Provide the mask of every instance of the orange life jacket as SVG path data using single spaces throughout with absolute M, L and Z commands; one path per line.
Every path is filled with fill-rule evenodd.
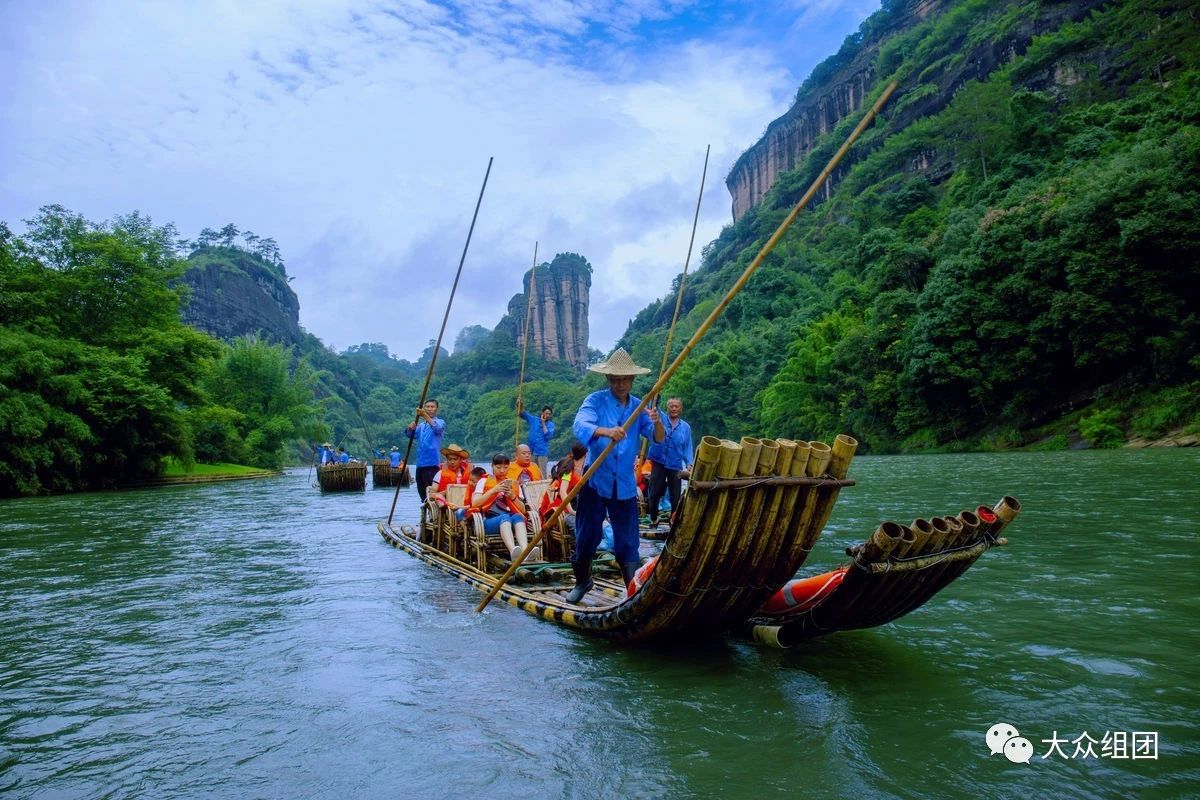
M 510 513 L 524 513 L 524 508 L 519 499 L 506 497 L 503 493 L 498 493 L 476 505 L 472 508 L 486 514 L 494 505 L 498 510 Z M 497 486 L 499 482 L 491 474 L 485 478 L 485 483 L 481 495 L 489 492 Z
M 450 484 L 464 484 L 468 483 L 469 471 L 467 467 L 461 464 L 458 468 L 453 470 L 442 463 L 438 478 L 436 491 L 444 493 Z
M 560 478 L 552 482 L 547 492 L 543 496 L 539 510 L 544 519 L 549 518 L 550 514 L 562 504 L 562 495 L 563 491 L 569 492 L 572 485 L 577 478 L 573 472 L 568 472 Z

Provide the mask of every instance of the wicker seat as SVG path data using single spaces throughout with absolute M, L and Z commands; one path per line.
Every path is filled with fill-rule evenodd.
M 484 529 L 484 515 L 474 511 L 468 515 L 465 521 L 465 544 L 466 552 L 463 560 L 473 564 L 482 571 L 488 571 L 488 554 L 495 555 L 499 560 L 510 561 L 510 556 L 499 533 L 487 534 Z M 546 481 L 533 481 L 523 485 L 528 513 L 526 517 L 527 534 L 531 540 L 541 528 L 541 518 L 530 494 L 531 486 L 539 504 L 550 482 Z
M 428 527 L 433 533 L 433 546 L 455 558 L 465 559 L 466 553 L 465 541 L 466 537 L 466 526 L 456 518 L 455 513 L 448 507 L 447 502 L 459 507 L 464 505 L 468 488 L 466 484 L 450 484 L 446 490 L 444 499 L 436 496 L 432 493 L 427 497 L 426 508 Z

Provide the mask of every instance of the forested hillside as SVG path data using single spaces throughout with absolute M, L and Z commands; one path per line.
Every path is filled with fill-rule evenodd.
M 1122 443 L 1128 435 L 1154 436 L 1200 423 L 1200 191 L 1200 14 L 1194 4 L 1164 0 L 1114 2 L 1039 35 L 982 78 L 955 84 L 940 112 L 915 118 L 911 108 L 946 88 L 946 74 L 964 74 L 962 54 L 1066 3 L 964 0 L 910 28 L 872 39 L 905 4 L 888 2 L 813 78 L 829 74 L 871 43 L 875 78 L 866 106 L 892 78 L 902 86 L 883 116 L 865 135 L 829 197 L 806 211 L 668 387 L 684 398 L 693 427 L 705 433 L 823 438 L 850 431 L 875 450 L 1066 445 L 1079 436 L 1099 446 Z M 764 198 L 704 249 L 701 267 L 688 280 L 675 349 L 679 349 L 765 242 L 860 117 L 860 112 L 844 119 L 794 171 L 782 174 Z M 659 361 L 674 301 L 670 295 L 640 312 L 621 341 L 642 363 Z

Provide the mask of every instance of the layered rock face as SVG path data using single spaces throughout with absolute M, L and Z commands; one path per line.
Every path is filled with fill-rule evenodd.
M 732 197 L 732 213 L 735 221 L 760 202 L 782 173 L 798 168 L 811 153 L 821 137 L 860 109 L 882 75 L 876 75 L 880 46 L 895 33 L 935 19 L 955 5 L 954 0 L 907 0 L 871 17 L 868 35 L 855 47 L 850 44 L 813 71 L 821 79 L 807 82 L 789 111 L 771 123 L 763 137 L 740 157 L 725 180 Z M 1025 52 L 1034 36 L 1080 19 L 1103 4 L 1105 0 L 1071 0 L 1041 4 L 1035 16 L 1021 19 L 999 39 L 978 42 L 972 46 L 963 41 L 963 57 L 936 74 L 928 84 L 913 85 L 914 77 L 905 78 L 883 115 L 890 132 L 897 132 L 918 119 L 938 113 L 951 101 L 956 91 L 967 81 L 984 79 L 996 68 Z M 817 199 L 827 198 L 836 184 L 864 152 L 862 147 L 851 151 L 824 187 Z M 940 165 L 932 152 L 917 157 L 909 169 L 939 173 Z M 1036 77 L 1030 86 L 1068 84 L 1072 76 L 1056 74 Z M 1009 4 L 996 2 L 996 14 Z
M 256 334 L 267 340 L 291 345 L 300 342 L 301 336 L 298 320 L 300 302 L 284 277 L 266 266 L 253 256 L 230 248 L 214 248 L 190 259 L 183 280 L 191 289 L 191 295 L 182 315 L 186 324 L 225 340 Z
M 583 257 L 572 253 L 558 254 L 552 262 L 538 266 L 529 329 L 529 353 L 536 353 L 549 360 L 565 361 L 580 372 L 586 370 L 588 358 L 588 314 L 592 267 Z M 524 347 L 525 321 L 533 270 L 524 275 L 524 292 L 513 297 L 509 304 L 508 313 L 497 329 L 507 329 L 513 336 L 518 347 Z

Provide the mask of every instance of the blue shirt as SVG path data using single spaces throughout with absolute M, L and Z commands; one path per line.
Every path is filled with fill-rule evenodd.
M 423 420 L 416 426 L 415 430 L 406 429 L 405 433 L 407 437 L 416 441 L 418 448 L 416 467 L 423 467 L 439 466 L 441 462 L 440 450 L 442 438 L 446 425 L 445 421 L 439 417 L 435 417 L 432 426 Z
M 334 463 L 336 459 L 332 450 L 328 448 L 322 448 L 320 452 L 320 459 L 319 464 L 324 465 Z
M 662 420 L 667 435 L 662 443 L 652 443 L 648 450 L 647 457 L 651 460 L 662 465 L 668 470 L 680 470 L 686 465 L 691 463 L 694 451 L 691 428 L 689 424 L 681 418 L 672 427 L 670 418 L 666 418 Z
M 343 464 L 347 463 L 351 460 L 348 453 L 343 452 L 338 456 L 338 461 Z
M 638 421 L 631 428 L 625 439 L 618 443 L 589 481 L 589 485 L 601 496 L 621 500 L 631 499 L 637 496 L 634 462 L 639 450 L 639 436 L 645 436 L 653 443 L 654 425 L 647 412 L 643 411 Z M 621 427 L 641 401 L 631 394 L 626 405 L 620 405 L 610 389 L 603 389 L 586 396 L 573 423 L 573 433 L 578 441 L 586 444 L 588 451 L 585 469 L 591 465 L 610 442 L 609 438 L 595 435 L 596 427 Z
M 530 425 L 527 441 L 533 456 L 549 456 L 549 439 L 553 437 L 555 432 L 555 424 L 551 421 L 546 421 L 545 426 L 545 431 L 543 435 L 541 415 L 536 416 L 529 412 L 523 412 L 519 415 Z
M 401 454 L 397 451 L 390 452 L 390 468 L 398 468 L 400 463 L 401 458 Z

